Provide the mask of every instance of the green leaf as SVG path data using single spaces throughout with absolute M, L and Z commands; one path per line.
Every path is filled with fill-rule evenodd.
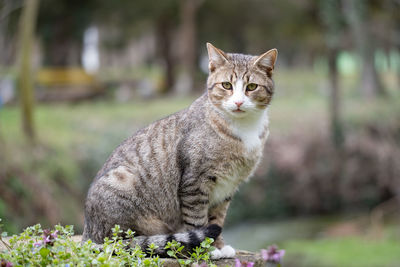
M 50 251 L 50 250 L 44 247 L 42 247 L 39 252 L 42 257 L 45 258 L 49 255 Z
M 169 250 L 168 249 L 167 254 L 171 257 L 175 256 L 175 252 L 171 250 Z

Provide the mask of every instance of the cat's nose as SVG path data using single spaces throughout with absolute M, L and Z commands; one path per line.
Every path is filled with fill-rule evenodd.
M 240 107 L 243 103 L 243 101 L 238 101 L 234 102 L 237 106 L 239 109 Z

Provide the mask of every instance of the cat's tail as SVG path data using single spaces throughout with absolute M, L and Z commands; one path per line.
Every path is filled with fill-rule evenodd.
M 171 234 L 147 236 L 137 236 L 130 242 L 130 246 L 134 247 L 138 244 L 144 252 L 148 252 L 148 247 L 151 243 L 157 246 L 157 247 L 154 251 L 155 254 L 162 256 L 167 256 L 167 251 L 165 248 L 168 242 L 175 240 L 185 247 L 185 251 L 193 251 L 191 250 L 199 245 L 204 241 L 206 237 L 215 239 L 220 235 L 222 228 L 215 224 L 213 224 L 206 227 L 194 229 L 187 232 Z

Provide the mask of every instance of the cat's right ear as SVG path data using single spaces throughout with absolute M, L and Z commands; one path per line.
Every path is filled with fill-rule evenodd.
M 207 47 L 209 59 L 209 68 L 210 72 L 212 72 L 219 66 L 221 66 L 228 62 L 228 58 L 226 54 L 221 50 L 217 48 L 210 43 L 207 43 Z
M 271 76 L 274 68 L 278 53 L 277 49 L 274 48 L 256 58 L 254 65 L 257 66 L 262 69 L 265 70 L 268 76 Z

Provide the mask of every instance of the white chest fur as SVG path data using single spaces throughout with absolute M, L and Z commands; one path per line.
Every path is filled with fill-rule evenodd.
M 267 111 L 265 111 L 258 116 L 248 118 L 240 119 L 233 120 L 231 124 L 231 128 L 234 135 L 238 136 L 242 141 L 247 151 L 250 151 L 257 148 L 260 148 L 261 144 L 260 136 L 269 124 Z
M 240 167 L 239 166 L 232 168 L 229 173 L 225 173 L 224 177 L 218 177 L 217 182 L 211 194 L 210 199 L 211 204 L 222 203 L 227 197 L 231 197 L 238 187 L 241 182 L 253 174 L 254 171 L 261 156 L 262 147 L 261 146 L 263 143 L 260 137 L 267 128 L 268 124 L 268 119 L 267 112 L 264 112 L 261 116 L 247 120 L 240 121 L 238 120 L 232 122 L 231 127 L 233 134 L 237 136 L 241 139 L 246 150 L 246 154 L 250 153 L 256 158 L 252 166 Z
M 210 203 L 211 205 L 219 203 L 221 203 L 228 197 L 232 196 L 235 191 L 237 190 L 238 184 L 240 182 L 240 178 L 237 172 L 236 176 L 234 173 L 232 176 L 224 177 L 218 179 L 216 184 L 210 196 Z

